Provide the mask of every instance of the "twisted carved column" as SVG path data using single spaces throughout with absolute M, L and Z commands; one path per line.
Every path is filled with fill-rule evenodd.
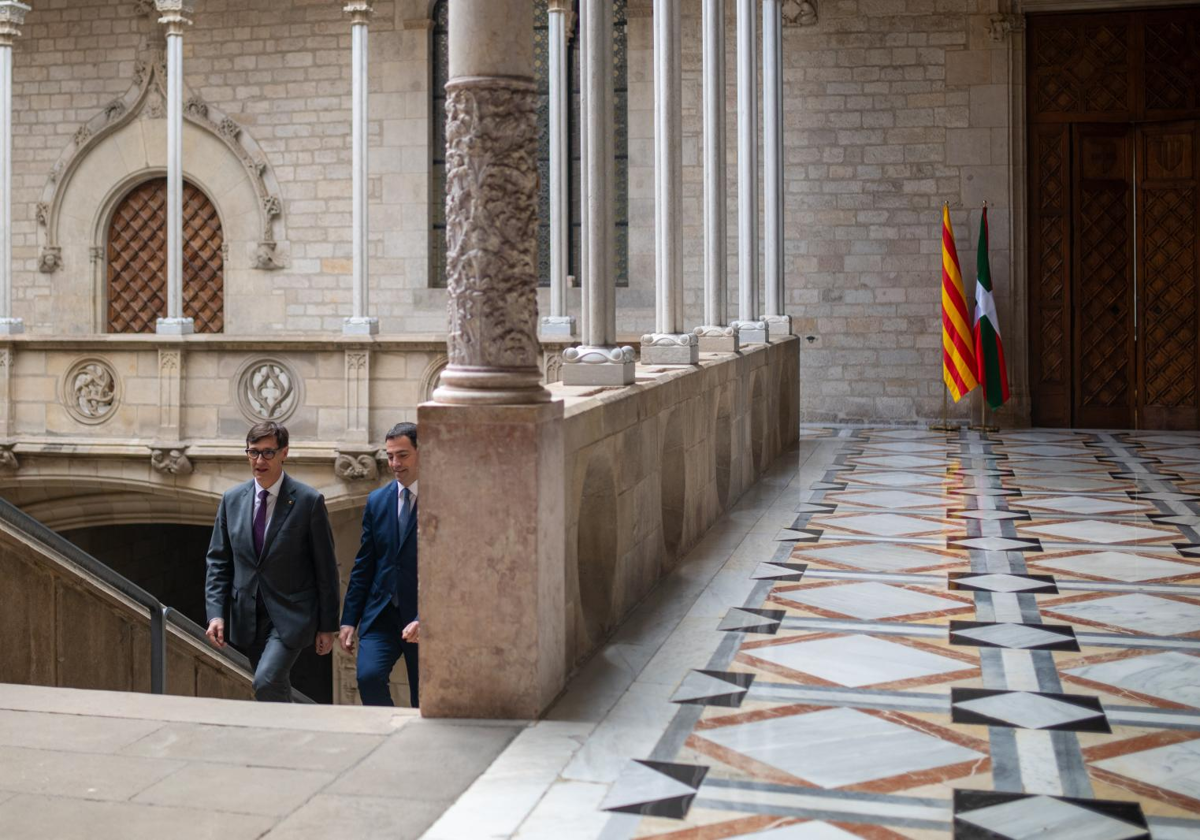
M 0 336 L 23 333 L 22 319 L 12 317 L 12 231 L 11 218 L 12 188 L 12 94 L 13 42 L 20 34 L 19 30 L 30 7 L 14 0 L 3 0 L 0 4 L 0 155 L 2 159 L 0 175 L 0 257 Z
M 451 4 L 449 34 L 450 80 L 446 86 L 446 195 L 449 364 L 433 397 L 437 402 L 451 404 L 525 404 L 549 400 L 538 365 L 536 240 L 538 175 L 536 161 L 536 91 L 532 76 L 532 51 L 527 28 L 519 29 L 511 21 L 527 19 L 528 5 L 522 0 L 458 0 Z

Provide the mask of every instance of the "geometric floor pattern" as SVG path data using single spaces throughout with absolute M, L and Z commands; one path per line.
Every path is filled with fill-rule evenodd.
M 1099 840 L 1200 838 L 1200 433 L 1016 431 L 994 434 L 863 428 L 839 430 L 841 449 L 829 470 L 797 499 L 797 519 L 779 534 L 775 557 L 746 573 L 756 586 L 713 632 L 729 637 L 706 671 L 695 671 L 676 691 L 683 746 L 634 765 L 619 797 L 601 807 L 642 815 L 635 836 L 676 840 L 849 838 L 889 840 L 928 838 L 1019 838 Z

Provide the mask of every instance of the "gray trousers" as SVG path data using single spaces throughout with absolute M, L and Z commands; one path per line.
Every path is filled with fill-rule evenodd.
M 256 601 L 256 627 L 255 640 L 246 652 L 254 671 L 253 686 L 256 700 L 262 702 L 292 702 L 291 671 L 301 652 L 301 648 L 289 648 L 284 644 L 270 619 L 262 599 L 258 597 Z

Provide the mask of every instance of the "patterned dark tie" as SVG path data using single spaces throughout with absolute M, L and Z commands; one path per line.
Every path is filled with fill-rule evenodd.
M 403 540 L 411 514 L 410 505 L 411 494 L 408 488 L 404 487 L 401 492 L 401 507 L 398 518 L 399 540 Z M 398 608 L 400 604 L 399 591 L 399 577 L 397 574 L 397 588 L 392 597 L 392 605 Z
M 268 490 L 263 489 L 258 493 L 259 501 L 258 510 L 256 511 L 253 522 L 253 539 L 256 556 L 261 556 L 265 540 L 265 536 L 267 517 L 267 501 L 269 494 Z

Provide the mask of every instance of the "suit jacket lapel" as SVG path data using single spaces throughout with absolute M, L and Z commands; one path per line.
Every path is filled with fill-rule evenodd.
M 231 540 L 235 543 L 235 553 L 250 558 L 256 565 L 258 561 L 254 551 L 253 536 L 254 497 L 255 481 L 251 480 L 244 487 L 243 491 L 236 497 L 240 509 L 231 512 L 231 520 L 234 524 L 234 532 L 231 536 Z
M 275 537 L 294 506 L 295 488 L 290 478 L 285 473 L 282 482 L 274 510 L 272 514 L 264 540 L 263 552 L 260 561 L 266 558 L 269 553 Z

